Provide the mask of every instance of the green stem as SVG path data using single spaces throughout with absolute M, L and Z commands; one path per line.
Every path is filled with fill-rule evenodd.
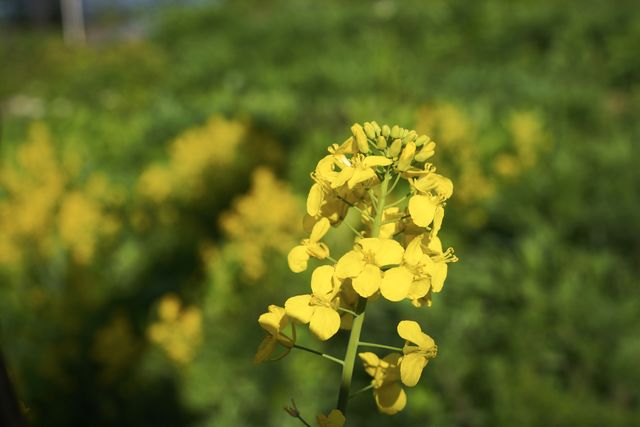
M 355 312 L 351 310 L 347 309 L 343 307 L 337 307 L 337 310 L 340 311 L 351 314 L 352 315 L 356 316 L 359 315 Z
M 360 341 L 358 346 L 380 348 L 398 351 L 402 352 L 403 350 L 402 348 L 380 344 Z
M 346 222 L 344 222 L 351 231 L 358 236 L 362 237 L 362 233 L 356 229 L 352 225 L 345 221 Z
M 336 363 L 342 365 L 345 363 L 341 360 L 332 356 L 313 349 L 296 344 L 295 345 L 294 343 L 293 348 L 299 349 L 313 354 L 318 355 Z
M 350 334 L 345 356 L 338 399 L 337 407 L 346 417 L 347 408 L 356 356 L 361 332 L 365 316 L 367 298 L 359 297 L 356 309 L 357 314 L 353 320 Z M 386 171 L 381 186 L 380 195 L 378 201 L 378 206 L 382 207 L 385 203 L 385 199 L 388 193 L 390 174 Z M 383 209 L 377 209 L 375 218 L 374 218 L 371 230 L 371 237 L 378 237 L 382 220 Z
M 350 399 L 356 396 L 373 388 L 373 384 L 370 384 L 360 389 L 349 396 Z

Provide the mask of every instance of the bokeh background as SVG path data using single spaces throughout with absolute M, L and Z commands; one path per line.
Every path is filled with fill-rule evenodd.
M 86 33 L 63 32 L 58 1 L 1 0 L 0 5 L 0 100 L 2 111 L 0 157 L 0 345 L 23 408 L 32 426 L 296 426 L 282 408 L 293 396 L 307 420 L 334 408 L 339 372 L 325 360 L 297 352 L 274 364 L 252 365 L 252 356 L 263 335 L 255 320 L 266 308 L 306 289 L 310 275 L 289 272 L 285 253 L 303 234 L 300 223 L 311 170 L 329 144 L 344 141 L 351 123 L 372 120 L 416 129 L 438 141 L 435 163 L 456 185 L 441 234 L 445 244 L 454 246 L 462 262 L 452 265 L 445 288 L 429 309 L 375 305 L 365 324 L 365 339 L 393 343 L 398 319 L 417 319 L 439 345 L 439 356 L 425 369 L 423 382 L 408 391 L 408 409 L 393 417 L 378 414 L 370 394 L 357 397 L 350 408 L 350 426 L 640 426 L 640 7 L 636 0 L 341 1 L 337 0 L 83 1 Z M 347 338 L 341 334 L 325 351 L 341 356 Z M 335 231 L 329 242 L 345 248 L 348 235 Z M 355 386 L 367 384 L 366 374 L 358 373 Z M 322 348 L 306 335 L 302 342 Z

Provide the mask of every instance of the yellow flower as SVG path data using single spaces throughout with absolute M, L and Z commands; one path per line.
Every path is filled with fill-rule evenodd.
M 398 334 L 406 341 L 403 351 L 403 355 L 399 361 L 401 382 L 407 386 L 412 387 L 416 385 L 420 378 L 422 371 L 427 364 L 429 359 L 434 358 L 437 353 L 437 347 L 433 339 L 422 331 L 418 323 L 414 321 L 403 320 L 398 324 L 397 329 Z
M 335 189 L 341 187 L 346 183 L 349 189 L 353 189 L 358 184 L 366 182 L 377 178 L 374 168 L 381 166 L 389 166 L 393 161 L 383 156 L 364 156 L 361 154 L 357 154 L 348 159 L 345 157 L 336 163 L 342 169 L 331 183 L 331 187 Z
M 181 303 L 178 297 L 172 294 L 168 294 L 162 299 L 158 308 L 159 321 L 152 324 L 148 330 L 148 335 L 150 339 L 161 347 L 168 355 L 171 359 L 180 364 L 185 364 L 191 361 L 195 356 L 196 349 L 200 345 L 202 337 L 202 316 L 200 310 L 194 306 L 183 308 Z
M 370 352 L 358 353 L 364 364 L 365 370 L 373 379 L 371 383 L 373 387 L 373 393 L 376 404 L 380 412 L 390 415 L 396 414 L 405 408 L 407 401 L 407 397 L 405 392 L 397 381 L 400 376 L 398 362 L 402 356 L 398 353 L 392 353 L 381 359 L 375 354 Z
M 358 241 L 354 249 L 348 252 L 339 259 L 336 265 L 336 276 L 341 279 L 351 278 L 354 290 L 361 296 L 367 298 L 376 293 L 384 285 L 387 289 L 383 290 L 383 295 L 396 295 L 396 291 L 392 289 L 395 285 L 391 281 L 383 282 L 383 274 L 381 267 L 397 264 L 401 263 L 404 250 L 398 242 L 392 239 L 370 238 L 363 238 Z
M 273 305 L 269 305 L 269 312 L 261 315 L 258 320 L 259 324 L 268 334 L 260 344 L 254 358 L 254 363 L 260 363 L 268 359 L 278 343 L 282 344 L 287 349 L 286 356 L 294 344 L 294 340 L 280 332 L 288 325 L 288 319 L 286 316 L 284 308 Z
M 306 270 L 310 256 L 320 259 L 326 259 L 330 254 L 328 246 L 320 241 L 332 226 L 327 218 L 321 218 L 313 227 L 309 238 L 302 240 L 301 244 L 293 248 L 288 255 L 288 265 L 293 272 L 301 272 Z
M 425 248 L 425 252 L 428 256 L 427 266 L 425 268 L 431 278 L 431 287 L 434 292 L 439 292 L 442 290 L 448 271 L 448 263 L 457 262 L 458 258 L 454 254 L 453 248 L 449 248 L 443 252 L 441 240 L 437 237 L 431 237 L 425 247 L 423 237 L 423 242 L 420 248 Z M 426 262 L 427 258 L 424 259 Z
M 433 221 L 436 215 L 441 216 L 443 215 L 442 203 L 448 199 L 453 194 L 453 184 L 451 180 L 441 175 L 434 173 L 430 173 L 422 177 L 411 181 L 412 188 L 416 194 L 412 196 L 409 202 L 409 212 L 415 224 L 422 227 L 426 227 Z
M 330 412 L 328 416 L 320 415 L 317 417 L 317 421 L 320 427 L 343 427 L 346 421 L 345 417 L 340 410 L 335 409 Z
M 417 237 L 411 241 L 404 253 L 402 265 L 392 268 L 385 272 L 381 287 L 381 294 L 387 299 L 391 301 L 399 301 L 405 298 L 409 298 L 413 301 L 426 295 L 429 290 L 430 284 L 430 277 L 424 267 L 428 263 L 433 264 L 427 255 L 423 254 L 420 248 L 421 238 Z
M 286 315 L 304 324 L 308 323 L 311 331 L 315 335 L 321 340 L 326 340 L 330 338 L 339 330 L 341 322 L 340 316 L 336 309 L 338 305 L 339 301 L 335 299 L 340 290 L 340 282 L 335 276 L 335 269 L 331 266 L 325 265 L 316 268 L 312 274 L 311 283 L 312 294 L 300 295 L 289 298 L 285 303 Z

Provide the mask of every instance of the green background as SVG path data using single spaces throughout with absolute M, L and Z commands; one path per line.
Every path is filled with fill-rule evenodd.
M 12 239 L 15 258 L 4 253 L 0 267 L 0 343 L 25 411 L 33 426 L 297 426 L 281 408 L 293 397 L 307 420 L 334 408 L 340 372 L 324 360 L 295 352 L 277 363 L 252 365 L 253 354 L 263 335 L 256 321 L 269 304 L 282 304 L 288 296 L 306 292 L 309 276 L 288 271 L 285 253 L 271 248 L 260 252 L 267 269 L 257 280 L 243 273 L 242 244 L 219 224 L 222 213 L 234 209 L 233 200 L 251 190 L 251 171 L 265 165 L 288 184 L 300 208 L 311 182 L 308 175 L 329 144 L 344 141 L 352 123 L 373 120 L 419 130 L 439 142 L 434 163 L 456 185 L 441 234 L 444 244 L 453 246 L 462 261 L 450 266 L 447 282 L 431 308 L 418 310 L 404 304 L 373 304 L 365 324 L 364 340 L 399 344 L 394 328 L 399 319 L 416 319 L 438 344 L 439 356 L 429 363 L 418 386 L 408 390 L 408 408 L 394 417 L 378 414 L 370 394 L 357 397 L 350 408 L 349 426 L 640 426 L 640 31 L 640 8 L 636 1 L 391 1 L 236 0 L 139 14 L 146 32 L 136 37 L 93 37 L 87 46 L 65 46 L 57 30 L 4 29 L 0 41 L 0 99 L 2 103 L 2 176 L 24 169 L 19 148 L 48 137 L 53 151 L 39 151 L 66 176 L 36 233 L 15 236 L 16 212 L 31 212 L 52 182 L 36 161 L 12 188 L 4 177 L 0 191 L 0 239 Z M 241 123 L 245 132 L 234 158 L 222 166 L 208 165 L 197 178 L 202 188 L 185 195 L 177 190 L 159 204 L 135 190 L 148 165 L 171 165 L 173 141 L 189 129 L 198 129 L 216 114 Z M 178 363 L 149 338 L 148 329 L 158 319 L 157 304 L 170 292 L 202 313 L 201 339 L 188 363 Z M 64 194 L 89 192 L 87 182 L 99 175 L 108 188 L 90 200 L 119 226 L 115 232 L 96 220 L 91 256 L 82 260 L 66 242 L 60 221 Z M 345 333 L 324 346 L 302 333 L 304 342 L 339 356 L 344 351 Z M 204 144 L 223 153 L 225 144 L 211 137 Z M 336 232 L 331 243 L 345 249 L 345 236 Z M 358 372 L 355 384 L 366 385 L 366 374 Z M 203 247 L 213 248 L 214 258 L 203 257 Z

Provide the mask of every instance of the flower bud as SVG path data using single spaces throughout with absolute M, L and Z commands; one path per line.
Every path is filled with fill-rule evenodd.
M 420 135 L 415 141 L 417 147 L 419 147 L 428 142 L 431 139 L 426 135 Z
M 402 148 L 402 141 L 399 139 L 395 139 L 392 143 L 389 149 L 389 154 L 390 156 L 395 158 L 399 155 Z
M 381 133 L 381 129 L 379 125 L 376 121 L 371 121 L 373 122 L 370 122 L 374 129 L 376 135 L 380 135 Z
M 435 151 L 435 146 L 436 146 L 435 142 L 431 141 L 423 146 L 419 153 L 415 156 L 415 160 L 418 162 L 423 162 L 425 161 L 434 155 Z
M 399 159 L 397 167 L 398 171 L 406 171 L 410 167 L 414 157 L 416 149 L 416 143 L 412 142 L 407 143 L 402 152 Z
M 394 125 L 392 129 L 391 130 L 390 136 L 395 139 L 400 137 L 401 135 L 401 129 L 398 125 Z
M 417 133 L 413 130 L 409 132 L 403 137 L 403 143 L 405 143 L 405 144 L 416 139 Z
M 385 125 L 382 126 L 382 129 L 381 134 L 386 138 L 388 138 L 390 134 L 391 131 L 389 126 L 385 124 Z
M 364 131 L 367 137 L 375 140 L 376 136 L 375 132 L 375 128 L 369 122 L 365 122 L 364 125 Z
M 359 151 L 363 153 L 368 153 L 369 149 L 366 135 L 361 125 L 356 123 L 350 128 L 355 138 L 357 146 Z
M 387 146 L 387 140 L 384 136 L 380 135 L 377 138 L 377 147 L 382 150 L 386 148 Z

